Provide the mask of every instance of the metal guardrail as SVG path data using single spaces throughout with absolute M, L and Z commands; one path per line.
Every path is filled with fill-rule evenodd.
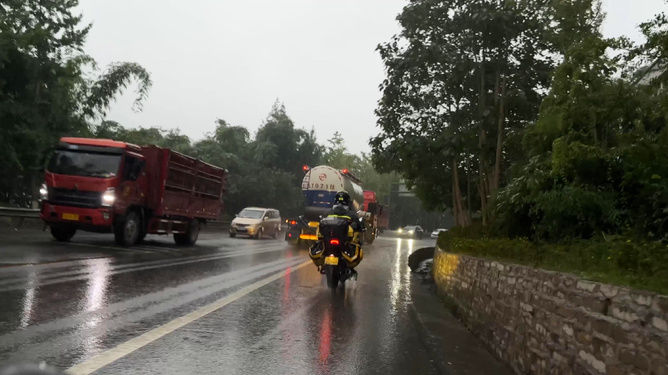
M 23 219 L 40 219 L 40 210 L 38 209 L 15 208 L 9 207 L 0 207 L 0 217 L 16 218 L 20 219 L 17 226 L 19 227 L 23 224 Z M 210 221 L 205 225 L 209 229 L 217 229 L 219 230 L 228 228 L 231 222 L 219 221 Z
M 40 218 L 40 210 L 38 209 L 14 208 L 8 207 L 0 207 L 0 217 L 28 218 Z
M 206 226 L 209 229 L 224 229 L 230 226 L 230 222 L 216 221 L 215 221 L 207 221 Z

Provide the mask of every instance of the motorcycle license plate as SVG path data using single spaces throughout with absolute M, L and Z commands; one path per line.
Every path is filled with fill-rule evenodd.
M 78 221 L 79 219 L 79 215 L 77 214 L 63 213 L 62 215 L 62 219 L 65 220 L 71 220 Z
M 327 265 L 334 265 L 334 266 L 338 265 L 339 259 L 338 257 L 333 256 L 329 256 L 325 258 L 325 262 L 323 262 Z

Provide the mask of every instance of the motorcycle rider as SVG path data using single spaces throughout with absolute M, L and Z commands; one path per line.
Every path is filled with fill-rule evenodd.
M 346 249 L 343 250 L 344 256 L 348 262 L 348 274 L 345 278 L 357 277 L 357 272 L 353 269 L 363 260 L 362 242 L 362 238 L 361 234 L 365 229 L 356 212 L 351 207 L 351 199 L 349 194 L 345 191 L 338 191 L 335 196 L 333 207 L 323 215 L 323 218 L 330 217 L 334 217 L 346 219 L 354 233 L 353 240 Z M 319 240 L 310 249 L 309 255 L 319 269 L 322 265 L 323 259 L 321 255 L 325 245 Z
M 334 199 L 334 204 L 332 208 L 323 215 L 323 217 L 328 217 L 332 216 L 341 217 L 347 218 L 351 220 L 351 226 L 355 232 L 363 231 L 363 227 L 357 214 L 357 213 L 350 208 L 351 204 L 351 197 L 347 192 L 342 190 L 337 192 Z

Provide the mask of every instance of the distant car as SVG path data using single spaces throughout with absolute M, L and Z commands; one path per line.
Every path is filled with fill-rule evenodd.
M 417 226 L 407 226 L 403 228 L 401 228 L 397 231 L 401 236 L 405 236 L 413 238 L 422 239 L 424 235 L 424 231 L 420 226 L 416 225 Z
M 276 239 L 280 231 L 281 225 L 280 211 L 269 208 L 249 207 L 242 210 L 231 223 L 229 231 L 230 237 L 235 237 L 238 235 L 247 235 L 253 238 L 260 239 L 265 235 L 269 235 Z
M 440 228 L 433 231 L 430 236 L 431 239 L 437 239 L 439 234 L 439 233 L 448 231 L 447 230 L 447 229 Z

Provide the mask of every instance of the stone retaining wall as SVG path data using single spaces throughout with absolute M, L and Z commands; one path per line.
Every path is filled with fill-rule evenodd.
M 518 374 L 601 374 L 620 375 L 625 374 L 668 375 L 668 297 L 660 295 L 584 280 L 571 275 L 447 253 L 436 247 L 433 270 L 438 291 L 451 306 L 466 325 L 500 358 L 508 363 Z

